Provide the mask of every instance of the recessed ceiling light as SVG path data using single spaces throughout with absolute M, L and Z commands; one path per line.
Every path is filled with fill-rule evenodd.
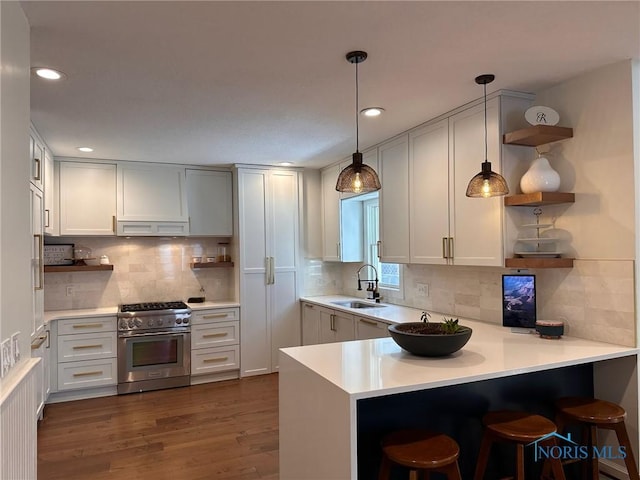
M 280 166 L 291 166 L 294 164 L 291 162 L 281 162 L 277 164 Z
M 36 75 L 42 78 L 50 80 L 57 80 L 61 79 L 65 77 L 64 73 L 60 71 L 48 68 L 39 67 L 35 67 L 31 69 Z
M 82 152 L 93 152 L 94 149 L 90 147 L 77 147 L 78 150 Z
M 369 117 L 373 117 L 381 115 L 384 111 L 384 108 L 380 107 L 370 107 L 362 110 L 359 112 L 362 114 Z

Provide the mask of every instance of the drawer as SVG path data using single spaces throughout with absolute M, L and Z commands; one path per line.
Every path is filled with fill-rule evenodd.
M 82 361 L 58 364 L 58 391 L 65 390 L 87 388 L 111 385 L 117 385 L 117 361 L 114 357 L 109 359 Z
M 193 311 L 191 321 L 192 325 L 206 324 L 220 322 L 239 321 L 239 308 L 228 308 L 226 309 L 217 309 Z
M 389 325 L 384 322 L 361 317 L 355 317 L 356 323 L 355 327 L 356 329 L 356 339 L 358 340 L 389 337 L 390 335 L 388 329 Z
M 222 322 L 218 323 L 192 326 L 192 335 L 191 340 L 192 348 L 195 349 L 206 347 L 214 347 L 231 345 L 235 345 L 239 344 L 239 321 L 233 322 Z
M 91 317 L 68 319 L 58 320 L 57 323 L 58 335 L 100 332 L 116 332 L 116 316 L 112 317 Z
M 191 372 L 192 376 L 239 369 L 239 346 L 235 345 L 236 346 L 204 348 L 205 349 L 192 350 L 191 355 L 192 359 Z
M 117 336 L 116 332 L 105 332 L 101 334 L 91 333 L 72 335 L 59 335 L 57 339 L 58 363 L 82 360 L 88 360 L 104 358 L 116 357 L 117 351 Z

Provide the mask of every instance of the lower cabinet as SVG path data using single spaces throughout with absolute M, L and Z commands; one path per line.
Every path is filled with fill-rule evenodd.
M 51 359 L 50 338 L 50 334 L 49 330 L 45 328 L 31 343 L 31 357 L 41 358 L 42 367 L 40 380 L 37 385 L 37 391 L 36 395 L 37 399 L 36 418 L 42 420 L 44 406 L 48 399 L 51 389 L 50 385 Z
M 51 322 L 50 328 L 52 351 L 51 368 L 51 398 L 53 402 L 57 399 L 67 400 L 114 394 L 117 383 L 117 343 L 116 316 L 92 317 L 64 319 Z M 109 387 L 106 391 L 103 387 Z
M 239 342 L 239 308 L 229 308 L 227 309 L 217 309 L 197 310 L 192 313 L 191 370 L 191 384 L 197 384 L 239 377 L 239 357 L 240 351 Z
M 384 322 L 367 318 L 356 316 L 355 319 L 355 335 L 357 340 L 389 337 L 390 335 L 388 330 L 389 324 Z
M 302 344 L 307 345 L 355 340 L 354 320 L 354 316 L 343 312 L 309 303 L 302 302 Z

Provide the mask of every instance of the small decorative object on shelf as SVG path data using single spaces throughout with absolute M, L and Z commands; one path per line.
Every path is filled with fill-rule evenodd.
M 536 233 L 535 237 L 526 237 L 517 239 L 517 242 L 526 246 L 518 251 L 514 251 L 514 254 L 519 257 L 531 257 L 548 258 L 561 257 L 561 252 L 557 251 L 556 243 L 558 239 L 551 237 L 541 237 L 541 230 L 553 227 L 553 224 L 541 224 L 539 220 L 542 213 L 542 208 L 536 208 L 532 211 L 536 218 L 536 223 L 524 225 L 521 227 L 535 229 Z
M 520 187 L 523 193 L 527 194 L 537 192 L 555 192 L 559 190 L 560 184 L 560 177 L 557 171 L 552 168 L 547 158 L 538 152 L 538 157 L 532 163 L 530 167 L 520 180 Z
M 543 106 L 533 106 L 525 111 L 525 120 L 532 125 L 550 125 L 552 126 L 557 125 L 560 119 L 559 113 L 549 107 Z

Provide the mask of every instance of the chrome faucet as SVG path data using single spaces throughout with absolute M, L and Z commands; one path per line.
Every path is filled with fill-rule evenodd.
M 378 273 L 376 269 L 373 265 L 369 264 L 363 264 L 357 271 L 358 290 L 361 291 L 362 289 L 361 281 L 370 282 L 366 290 L 371 294 L 366 298 L 370 299 L 375 300 L 376 303 L 380 303 L 380 294 L 378 288 Z M 375 273 L 375 279 L 361 279 L 360 274 L 361 270 L 367 266 L 371 267 Z

